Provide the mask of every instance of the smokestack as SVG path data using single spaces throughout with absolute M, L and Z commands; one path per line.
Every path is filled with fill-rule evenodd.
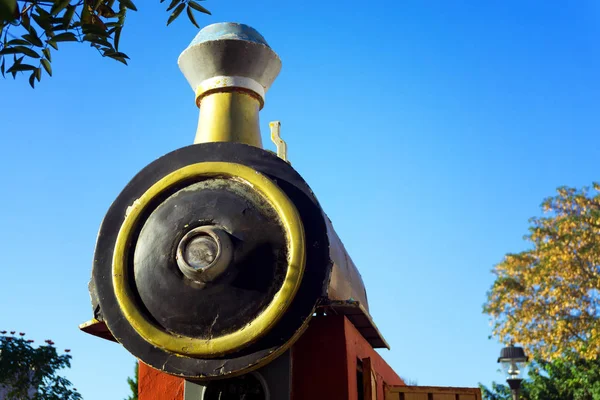
M 181 54 L 178 60 L 178 66 L 195 92 L 195 101 L 200 110 L 200 115 L 194 143 L 217 142 L 238 142 L 262 148 L 262 143 L 259 124 L 259 112 L 264 106 L 265 94 L 279 73 L 282 64 L 278 56 L 269 46 L 264 38 L 254 29 L 246 25 L 235 23 L 216 23 L 203 28 Z

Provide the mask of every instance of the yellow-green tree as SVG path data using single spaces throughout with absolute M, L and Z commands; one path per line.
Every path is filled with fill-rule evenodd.
M 596 359 L 600 352 L 600 184 L 594 183 L 592 188 L 577 189 L 566 187 L 558 188 L 556 196 L 548 198 L 542 202 L 543 217 L 530 219 L 529 234 L 524 238 L 531 243 L 530 249 L 516 254 L 507 254 L 502 262 L 494 267 L 496 279 L 488 295 L 484 310 L 492 318 L 493 334 L 506 343 L 513 341 L 521 344 L 538 357 L 549 361 L 574 354 L 584 359 Z

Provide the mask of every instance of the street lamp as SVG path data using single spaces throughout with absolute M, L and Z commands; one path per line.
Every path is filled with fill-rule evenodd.
M 525 354 L 523 348 L 514 346 L 512 343 L 511 345 L 502 349 L 497 362 L 501 363 L 504 371 L 507 375 L 507 382 L 512 392 L 513 400 L 519 400 L 519 394 L 522 380 L 521 374 L 529 358 Z

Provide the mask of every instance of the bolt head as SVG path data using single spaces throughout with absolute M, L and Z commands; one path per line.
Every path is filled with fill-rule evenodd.
M 186 244 L 182 255 L 185 261 L 195 270 L 203 270 L 211 264 L 213 263 L 218 253 L 219 247 L 215 240 L 209 236 L 205 235 L 198 235 L 189 240 Z

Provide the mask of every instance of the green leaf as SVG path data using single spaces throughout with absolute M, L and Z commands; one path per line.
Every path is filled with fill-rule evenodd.
M 169 11 L 174 8 L 177 4 L 181 2 L 181 0 L 172 0 L 169 6 L 166 11 Z
M 120 57 L 115 55 L 108 55 L 108 57 L 112 58 L 126 65 L 128 65 L 126 59 L 124 57 Z
M 41 68 L 38 67 L 35 72 L 36 73 L 36 77 L 39 83 L 40 80 L 41 81 L 42 72 Z
M 45 59 L 42 59 L 41 61 L 42 65 L 48 74 L 48 75 L 52 76 L 52 71 L 51 66 L 49 61 Z
M 24 56 L 17 58 L 16 55 L 13 55 L 13 68 L 15 64 L 16 65 L 20 65 L 22 61 L 24 58 Z M 17 71 L 12 70 L 13 71 L 10 71 L 11 75 L 12 73 L 13 79 L 16 79 Z
M 38 33 L 37 32 L 34 27 L 35 26 L 29 26 L 28 28 L 27 26 L 28 33 L 33 36 L 38 37 L 39 37 Z
M 30 57 L 35 58 L 39 58 L 41 57 L 37 52 L 32 49 L 28 48 L 24 46 L 15 46 L 18 47 L 21 51 L 22 53 Z
M 93 15 L 91 6 L 87 3 L 89 2 L 85 0 L 83 1 L 84 5 L 80 12 L 80 16 L 79 14 L 78 16 L 80 20 L 83 24 L 87 24 L 92 22 L 92 17 Z
M 17 6 L 17 2 L 13 0 L 14 1 L 8 0 L 0 0 L 0 21 L 12 21 L 14 17 L 16 8 Z
M 46 48 L 45 47 L 42 51 L 42 52 L 47 60 L 51 62 L 51 54 L 50 49 Z
M 13 54 L 21 53 L 19 51 L 13 47 L 6 47 L 1 50 L 0 51 L 0 55 Z
M 65 8 L 69 5 L 70 0 L 57 0 L 53 5 L 51 9 L 51 15 L 57 15 Z
M 32 17 L 36 22 L 39 26 L 45 30 L 47 30 L 51 28 L 51 20 L 49 16 L 34 14 L 32 12 Z
M 30 27 L 30 18 L 28 13 L 25 13 L 21 14 L 21 24 L 25 29 L 29 29 Z
M 194 25 L 199 29 L 200 29 L 199 25 L 197 23 L 193 14 L 191 7 L 190 8 L 189 4 L 186 10 L 187 14 L 189 19 L 192 23 Z
M 57 35 L 52 38 L 51 41 L 56 42 L 57 42 L 78 41 L 77 37 L 71 32 L 65 32 Z
M 25 40 L 19 39 L 13 39 L 6 43 L 6 46 L 19 45 L 31 46 L 31 43 Z
M 58 47 L 57 42 L 75 41 L 79 41 L 75 35 L 71 32 L 65 32 L 56 35 L 46 42 L 56 50 L 58 50 Z
M 191 0 L 188 3 L 189 6 L 196 10 L 209 15 L 212 15 L 211 12 L 196 2 Z
M 105 1 L 103 0 L 96 0 L 94 5 L 94 9 L 95 11 L 98 10 L 99 6 Z
M 103 53 L 104 56 L 113 57 L 117 57 L 126 59 L 130 59 L 129 58 L 125 53 L 120 52 L 116 52 L 112 50 L 108 50 Z
M 63 18 L 62 16 L 60 17 L 53 16 L 49 17 L 50 22 L 52 22 L 54 24 L 61 24 L 63 22 Z
M 53 38 L 49 40 L 47 40 L 47 44 L 54 48 L 56 50 L 58 50 L 58 46 L 56 42 L 54 42 L 54 38 Z
M 34 71 L 37 69 L 34 66 L 26 64 L 16 64 L 12 66 L 6 71 L 9 72 L 9 73 L 14 71 L 18 72 L 27 71 Z
M 127 8 L 133 10 L 133 11 L 137 11 L 137 9 L 131 0 L 119 0 L 120 6 L 121 4 L 123 5 Z
M 16 46 L 9 48 L 4 48 L 1 52 L 0 50 L 0 54 L 16 54 L 20 53 L 28 56 L 34 58 L 40 58 L 41 56 L 35 51 L 25 46 Z
M 27 45 L 32 44 L 38 47 L 42 47 L 43 46 L 43 42 L 41 41 L 39 37 L 31 35 L 32 34 L 26 34 L 22 36 L 22 37 L 28 41 Z
M 38 5 L 36 3 L 35 8 L 35 9 L 41 17 L 45 18 L 50 17 L 50 13 L 49 13 L 44 9 Z
M 36 75 L 35 71 L 33 72 L 32 73 L 29 78 L 29 83 L 33 89 L 35 86 L 35 73 Z
M 3 77 L 5 77 L 5 59 L 6 58 L 2 57 L 2 63 L 0 65 L 0 71 Z
M 95 24 L 83 24 L 82 26 L 82 30 L 84 34 L 93 34 L 101 36 L 108 37 L 109 35 L 106 31 L 106 30 L 99 26 Z
M 72 5 L 69 5 L 62 18 L 62 22 L 64 29 L 68 29 L 72 19 L 75 12 L 76 7 Z
M 120 35 L 121 37 L 122 26 L 120 26 L 116 28 L 114 38 L 114 46 L 117 51 L 119 47 Z
M 183 3 L 178 5 L 169 18 L 167 22 L 167 26 L 178 17 L 185 7 L 185 4 Z
M 100 44 L 106 46 L 110 48 L 112 48 L 112 46 L 109 41 L 100 36 L 92 34 L 88 34 L 84 35 L 83 40 L 92 43 Z
M 119 5 L 122 7 L 117 15 L 118 15 L 118 17 L 117 19 L 119 24 L 124 25 L 127 12 L 127 8 L 124 6 Z
M 99 8 L 97 12 L 98 15 L 105 18 L 113 18 L 117 16 L 117 15 L 114 10 L 110 7 L 104 4 L 102 4 Z

